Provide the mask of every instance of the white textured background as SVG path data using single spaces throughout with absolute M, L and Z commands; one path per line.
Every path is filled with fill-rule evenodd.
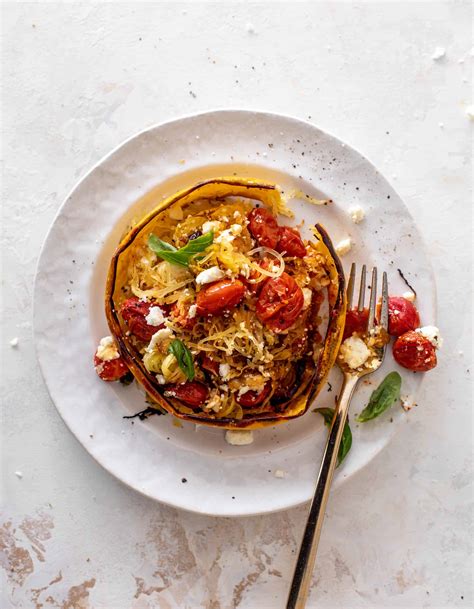
M 310 120 L 364 152 L 394 184 L 422 229 L 437 273 L 439 296 L 439 324 L 446 338 L 438 369 L 430 374 L 417 408 L 409 414 L 400 434 L 374 462 L 332 496 L 308 607 L 355 609 L 472 607 L 472 515 L 471 462 L 472 418 L 470 285 L 471 281 L 471 140 L 473 124 L 465 113 L 472 100 L 472 8 L 469 2 L 277 3 L 42 3 L 3 3 L 3 277 L 2 360 L 4 408 L 2 442 L 4 507 L 0 563 L 4 567 L 3 606 L 33 609 L 275 609 L 283 607 L 306 511 L 304 507 L 269 516 L 237 520 L 202 517 L 158 505 L 123 487 L 93 462 L 64 426 L 48 396 L 35 359 L 31 324 L 33 276 L 40 246 L 59 205 L 79 177 L 123 139 L 151 124 L 217 106 L 266 109 Z M 446 56 L 437 62 L 430 58 L 437 46 L 446 47 Z M 7 343 L 18 335 L 17 350 Z

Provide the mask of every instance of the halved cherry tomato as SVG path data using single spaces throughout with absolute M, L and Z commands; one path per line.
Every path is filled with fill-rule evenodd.
M 389 297 L 388 307 L 389 311 L 389 334 L 393 336 L 399 336 L 411 330 L 414 330 L 420 326 L 420 319 L 419 314 L 414 304 L 402 297 Z
M 412 371 L 421 372 L 427 371 L 433 369 L 437 364 L 437 359 L 435 347 L 428 339 L 418 332 L 413 331 L 409 331 L 397 338 L 393 345 L 393 355 L 398 364 Z
M 129 371 L 124 359 L 121 357 L 111 360 L 105 361 L 101 359 L 96 355 L 94 355 L 94 366 L 97 374 L 102 380 L 110 382 L 116 381 L 126 375 Z
M 155 326 L 149 325 L 145 319 L 148 314 L 152 306 L 157 306 L 150 302 L 145 302 L 140 300 L 136 297 L 132 297 L 123 302 L 120 308 L 120 312 L 131 333 L 139 339 L 148 342 L 155 333 L 161 328 L 165 325 Z
M 239 280 L 234 280 L 226 279 L 211 284 L 207 287 L 203 289 L 198 293 L 196 301 L 198 315 L 217 315 L 237 305 L 243 299 L 245 292 L 245 285 Z
M 356 309 L 352 309 L 347 311 L 343 336 L 343 340 L 353 335 L 353 333 L 358 333 L 362 334 L 366 332 L 369 314 L 368 309 L 363 309 L 361 312 Z
M 274 249 L 279 241 L 280 231 L 276 218 L 265 208 L 254 208 L 248 215 L 249 224 L 248 229 L 253 237 L 256 239 L 259 245 L 268 247 Z
M 235 399 L 242 407 L 252 407 L 256 406 L 260 404 L 267 398 L 271 391 L 271 382 L 267 382 L 263 387 L 262 391 L 258 392 L 254 391 L 248 391 L 243 394 L 239 396 L 237 395 Z
M 174 303 L 171 309 L 171 314 L 175 322 L 184 329 L 191 330 L 194 326 L 197 320 L 197 317 L 189 317 L 190 304 L 185 303 L 185 304 L 178 305 L 178 303 Z
M 292 256 L 302 258 L 306 256 L 306 248 L 297 229 L 284 226 L 286 227 L 280 227 L 279 239 L 275 249 L 281 253 L 285 252 L 287 256 Z
M 284 272 L 277 278 L 268 279 L 262 289 L 256 305 L 256 313 L 258 318 L 268 327 L 275 332 L 280 332 L 290 327 L 295 321 L 303 307 L 304 299 L 302 290 L 291 276 Z
M 193 408 L 197 408 L 205 402 L 208 396 L 209 390 L 204 384 L 196 381 L 188 381 L 182 384 L 165 385 L 165 390 L 171 394 L 172 396 Z
M 219 363 L 210 357 L 206 355 L 202 355 L 201 358 L 201 367 L 209 372 L 210 372 L 215 375 L 218 375 L 219 371 Z

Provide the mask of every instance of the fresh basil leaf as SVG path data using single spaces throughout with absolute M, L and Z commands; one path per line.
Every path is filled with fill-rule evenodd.
M 178 339 L 174 339 L 169 346 L 168 352 L 173 354 L 177 360 L 180 368 L 184 373 L 188 379 L 188 380 L 193 381 L 195 374 L 195 372 L 192 354 L 182 341 Z
M 148 245 L 152 251 L 160 251 L 162 250 L 174 252 L 178 249 L 171 244 L 170 244 L 160 239 L 155 235 L 151 234 L 148 241 Z
M 201 236 L 189 241 L 185 246 L 177 250 L 167 243 L 165 249 L 160 244 L 165 243 L 154 235 L 150 235 L 148 241 L 148 245 L 153 252 L 159 257 L 171 263 L 183 266 L 188 266 L 191 258 L 197 254 L 202 252 L 213 243 L 214 236 L 212 231 L 211 231 Z
M 356 419 L 359 422 L 365 422 L 376 418 L 396 402 L 400 397 L 401 384 L 402 380 L 400 374 L 395 371 L 388 374 L 379 385 L 372 393 L 368 404 Z
M 351 448 L 352 444 L 352 433 L 348 421 L 346 420 L 344 427 L 342 438 L 338 453 L 337 468 L 342 462 L 347 455 Z M 313 411 L 323 415 L 325 425 L 330 429 L 334 415 L 334 409 L 326 407 L 318 408 Z

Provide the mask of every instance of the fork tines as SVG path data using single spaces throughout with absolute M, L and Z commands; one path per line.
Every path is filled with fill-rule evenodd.
M 377 275 L 378 277 L 377 267 L 372 268 L 372 275 L 370 289 L 369 313 L 367 331 L 374 329 L 376 318 L 377 290 Z M 387 273 L 383 271 L 382 280 L 382 290 L 380 316 L 379 325 L 388 331 L 388 288 Z M 365 263 L 362 267 L 361 274 L 358 301 L 357 309 L 360 313 L 364 308 L 366 285 L 366 276 L 367 272 Z M 353 299 L 356 274 L 356 264 L 352 262 L 347 291 L 347 306 L 348 310 L 352 309 L 352 303 Z

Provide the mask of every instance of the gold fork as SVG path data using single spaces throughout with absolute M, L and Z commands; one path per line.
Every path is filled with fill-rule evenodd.
M 317 481 L 316 488 L 310 508 L 287 602 L 287 609 L 304 609 L 308 594 L 327 503 L 337 461 L 337 457 L 349 408 L 350 402 L 356 386 L 360 378 L 369 374 L 379 368 L 385 355 L 386 345 L 375 348 L 376 356 L 371 366 L 360 370 L 352 370 L 345 366 L 341 368 L 343 375 L 343 382 L 328 437 Z M 367 335 L 374 331 L 376 326 L 377 267 L 372 270 L 368 321 L 367 326 Z M 382 293 L 380 319 L 378 325 L 388 331 L 388 289 L 387 276 L 384 271 L 382 282 Z M 366 265 L 363 265 L 361 275 L 357 310 L 362 311 L 364 306 L 366 287 Z M 351 269 L 347 290 L 347 308 L 351 310 L 356 274 L 356 266 L 353 262 Z

